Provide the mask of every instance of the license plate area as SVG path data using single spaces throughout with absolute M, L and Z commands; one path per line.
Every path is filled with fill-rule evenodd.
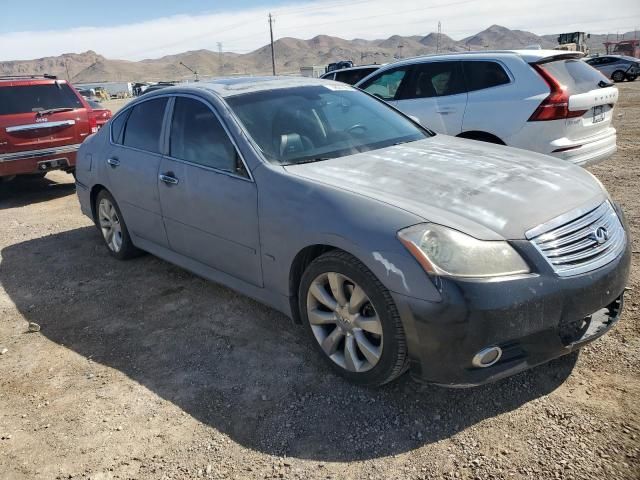
M 605 117 L 604 107 L 603 105 L 600 105 L 593 107 L 593 123 L 598 123 L 604 121 Z
M 38 162 L 38 170 L 43 171 L 65 168 L 69 166 L 68 158 L 59 158 L 57 159 L 49 160 Z

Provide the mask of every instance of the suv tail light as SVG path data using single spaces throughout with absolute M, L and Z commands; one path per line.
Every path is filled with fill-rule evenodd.
M 550 73 L 541 66 L 536 64 L 531 64 L 532 68 L 541 76 L 550 88 L 550 93 L 541 103 L 533 113 L 528 121 L 543 121 L 554 120 L 578 117 L 582 116 L 588 110 L 582 110 L 570 111 L 568 107 L 569 105 L 569 96 L 566 91 Z
M 95 133 L 98 131 L 97 120 L 93 111 L 88 109 L 87 113 L 89 125 L 91 129 L 91 133 Z

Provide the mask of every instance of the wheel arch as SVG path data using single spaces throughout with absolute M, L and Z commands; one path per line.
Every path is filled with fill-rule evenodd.
M 504 141 L 497 136 L 488 132 L 476 130 L 462 132 L 456 136 L 462 138 L 475 140 L 482 141 L 495 144 L 506 145 Z
M 93 221 L 96 222 L 96 215 L 95 202 L 98 195 L 102 190 L 106 190 L 108 193 L 108 190 L 104 185 L 100 184 L 96 184 L 91 188 L 90 195 L 90 204 Z

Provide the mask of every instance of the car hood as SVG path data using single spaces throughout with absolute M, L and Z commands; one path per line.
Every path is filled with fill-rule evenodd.
M 526 231 L 573 209 L 590 205 L 596 206 L 608 197 L 599 181 L 585 170 L 562 160 L 523 150 L 442 135 L 438 135 L 428 139 L 335 159 L 285 167 L 287 172 L 314 181 L 369 197 L 407 211 L 427 221 L 452 227 L 480 239 L 492 240 L 505 239 L 524 239 Z

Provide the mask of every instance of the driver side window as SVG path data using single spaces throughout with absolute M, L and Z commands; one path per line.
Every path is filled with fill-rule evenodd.
M 361 88 L 366 92 L 387 101 L 396 99 L 407 74 L 409 67 L 405 66 L 383 72 L 368 82 Z

